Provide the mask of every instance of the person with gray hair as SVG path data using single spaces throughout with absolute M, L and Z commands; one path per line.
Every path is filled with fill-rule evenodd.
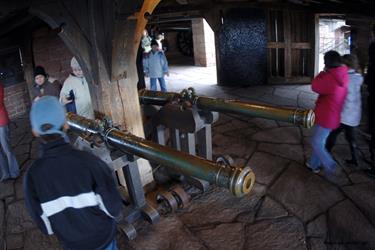
M 65 105 L 69 104 L 74 102 L 76 111 L 78 115 L 85 117 L 89 119 L 94 119 L 94 111 L 92 105 L 91 97 L 88 84 L 83 74 L 81 67 L 75 57 L 72 57 L 71 64 L 72 72 L 69 76 L 65 81 L 61 90 L 60 95 L 60 101 Z

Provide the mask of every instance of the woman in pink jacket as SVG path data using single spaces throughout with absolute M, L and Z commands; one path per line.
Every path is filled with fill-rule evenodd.
M 0 82 L 0 176 L 0 182 L 4 181 L 11 178 L 17 178 L 19 175 L 19 167 L 16 159 L 13 153 L 12 153 L 9 136 L 9 129 L 8 125 L 9 123 L 9 119 L 7 111 L 4 104 L 4 87 Z
M 341 64 L 341 56 L 335 51 L 328 51 L 324 56 L 325 70 L 319 73 L 312 82 L 312 90 L 319 94 L 315 108 L 316 121 L 313 130 L 313 134 L 311 139 L 312 153 L 310 160 L 306 164 L 314 173 L 318 173 L 320 171 L 320 167 L 324 167 L 329 174 L 335 171 L 336 163 L 325 147 L 327 138 L 331 131 L 339 127 L 340 123 L 340 116 L 347 93 L 349 80 L 347 67 Z

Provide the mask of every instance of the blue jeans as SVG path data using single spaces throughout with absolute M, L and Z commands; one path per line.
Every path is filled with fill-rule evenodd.
M 116 240 L 115 239 L 103 250 L 118 250 Z
M 311 137 L 312 154 L 309 163 L 312 169 L 317 169 L 322 165 L 328 172 L 332 172 L 335 168 L 336 167 L 336 163 L 325 147 L 326 141 L 331 131 L 331 129 L 324 128 L 318 125 L 314 125 L 313 130 L 312 139 Z
M 159 81 L 160 87 L 162 92 L 166 92 L 167 91 L 166 87 L 166 83 L 164 77 L 160 77 L 162 78 L 150 78 L 150 86 L 151 90 L 155 91 L 157 90 L 156 81 L 157 80 Z
M 9 128 L 6 124 L 6 126 L 0 126 L 0 177 L 0 181 L 2 181 L 11 178 L 17 178 L 19 175 L 19 166 L 15 157 L 12 151 L 10 142 L 9 133 Z

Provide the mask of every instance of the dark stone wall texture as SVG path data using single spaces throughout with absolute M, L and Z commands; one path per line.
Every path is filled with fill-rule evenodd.
M 232 9 L 227 11 L 223 17 L 223 24 L 217 35 L 218 59 L 219 59 L 218 68 L 218 76 L 219 85 L 228 86 L 244 86 L 265 84 L 267 74 L 267 44 L 266 21 L 266 15 L 264 10 L 260 9 L 247 8 L 243 9 Z

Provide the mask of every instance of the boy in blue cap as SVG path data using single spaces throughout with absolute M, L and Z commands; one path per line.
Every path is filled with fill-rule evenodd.
M 115 218 L 119 218 L 122 210 L 122 201 L 116 187 L 111 171 L 106 164 L 96 157 L 87 152 L 76 150 L 65 140 L 66 136 L 64 130 L 68 129 L 65 119 L 65 110 L 56 97 L 45 96 L 34 102 L 31 109 L 30 116 L 33 134 L 41 139 L 43 150 L 41 158 L 36 160 L 28 170 L 24 180 L 24 187 L 26 206 L 31 216 L 42 232 L 50 235 L 55 234 L 61 243 L 66 249 L 77 250 L 109 249 L 113 250 L 117 249 L 115 240 L 116 228 Z

